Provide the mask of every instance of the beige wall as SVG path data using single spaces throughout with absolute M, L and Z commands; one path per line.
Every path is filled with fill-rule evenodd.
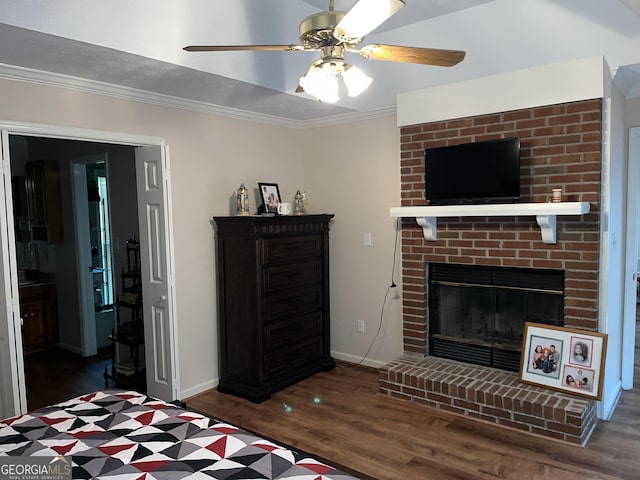
M 253 191 L 259 181 L 279 183 L 282 199 L 292 201 L 297 188 L 307 190 L 311 212 L 328 212 L 336 215 L 331 234 L 331 276 L 332 350 L 337 358 L 361 359 L 377 331 L 384 296 L 391 279 L 395 222 L 389 217 L 388 208 L 399 203 L 399 139 L 394 116 L 332 127 L 300 130 L 168 108 L 53 87 L 0 79 L 0 119 L 6 123 L 22 122 L 130 133 L 164 138 L 170 149 L 173 221 L 174 228 L 180 389 L 183 398 L 215 386 L 218 378 L 216 305 L 215 246 L 211 216 L 231 214 L 234 192 L 242 182 Z M 381 364 L 401 354 L 400 301 L 389 294 L 384 315 L 384 325 L 369 356 Z M 363 231 L 372 232 L 373 247 L 362 247 Z M 355 332 L 358 318 L 366 321 L 365 334 Z M 250 198 L 252 212 L 258 207 L 254 190 Z
M 304 143 L 307 150 L 305 157 L 305 185 L 311 211 L 336 214 L 331 230 L 331 347 L 335 357 L 353 361 L 360 361 L 373 341 L 382 318 L 382 327 L 364 364 L 380 365 L 402 355 L 401 300 L 395 297 L 396 289 L 389 292 L 383 314 L 382 307 L 391 279 L 394 253 L 395 221 L 389 214 L 389 208 L 400 204 L 400 141 L 395 114 L 386 117 L 342 125 L 304 130 Z M 363 245 L 363 232 L 370 232 L 372 240 L 371 248 Z M 395 281 L 400 295 L 399 254 L 397 256 Z M 357 332 L 357 320 L 365 320 L 365 333 Z M 319 139 L 326 139 L 326 146 L 322 148 L 309 148 L 322 143 Z

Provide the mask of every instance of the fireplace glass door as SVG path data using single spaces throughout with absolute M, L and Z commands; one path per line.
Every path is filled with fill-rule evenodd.
M 549 272 L 553 280 L 547 285 L 539 284 L 540 271 L 534 271 L 535 279 L 533 283 L 526 278 L 527 272 L 523 269 L 513 272 L 496 271 L 498 267 L 486 267 L 445 265 L 445 271 L 441 268 L 431 269 L 429 304 L 430 324 L 430 350 L 433 355 L 512 370 L 518 370 L 525 321 L 562 326 L 564 305 L 562 287 L 563 273 L 554 271 Z M 461 275 L 457 267 L 465 269 L 480 269 L 479 272 Z M 442 275 L 452 266 L 454 271 L 452 276 Z

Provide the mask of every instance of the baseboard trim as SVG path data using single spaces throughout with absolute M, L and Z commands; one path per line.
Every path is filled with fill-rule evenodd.
M 601 401 L 597 405 L 597 414 L 599 419 L 605 421 L 609 421 L 615 410 L 618 404 L 622 394 L 623 389 L 622 389 L 620 381 L 615 385 L 616 391 L 614 395 L 611 395 Z
M 357 364 L 378 369 L 389 362 L 372 359 L 363 358 L 355 355 L 332 351 L 331 356 L 335 359 L 353 364 Z M 180 400 L 186 400 L 209 390 L 217 388 L 219 383 L 219 378 L 215 378 L 210 380 L 180 391 Z
M 388 362 L 378 360 L 374 359 L 363 358 L 363 357 L 345 353 L 332 351 L 331 354 L 334 359 L 365 366 L 375 368 L 379 368 L 388 363 Z
M 55 347 L 57 347 L 75 354 L 82 356 L 82 352 L 81 348 L 61 342 L 57 342 Z
M 214 389 L 218 386 L 219 378 L 216 378 L 211 380 L 180 391 L 180 399 L 185 400 L 207 391 Z

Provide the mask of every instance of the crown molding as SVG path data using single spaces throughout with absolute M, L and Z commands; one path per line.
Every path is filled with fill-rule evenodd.
M 392 106 L 390 107 L 386 107 L 364 111 L 343 114 L 325 117 L 317 119 L 302 122 L 303 128 L 314 128 L 344 124 L 395 115 L 397 111 L 396 106 Z
M 299 122 L 295 122 L 289 119 L 215 105 L 123 86 L 61 74 L 4 64 L 0 64 L 0 78 L 34 84 L 64 88 L 80 92 L 94 94 L 155 105 L 250 121 L 294 128 L 298 127 Z
M 304 121 L 294 120 L 282 117 L 264 114 L 186 99 L 104 82 L 61 74 L 0 63 L 0 79 L 64 88 L 76 91 L 143 103 L 242 120 L 296 129 L 314 128 L 318 127 L 342 124 L 369 119 L 377 118 L 395 113 L 395 106 L 363 112 L 350 113 Z

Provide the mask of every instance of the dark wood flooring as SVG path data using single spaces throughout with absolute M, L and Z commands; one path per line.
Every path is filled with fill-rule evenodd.
M 186 401 L 189 407 L 289 445 L 377 479 L 465 479 L 623 479 L 640 478 L 640 394 L 636 389 L 624 393 L 611 421 L 599 423 L 586 447 L 574 446 L 448 413 L 443 411 L 382 395 L 377 392 L 378 371 L 362 367 L 345 368 L 342 364 L 336 370 L 316 375 L 274 394 L 270 400 L 257 404 L 215 391 L 206 392 Z
M 600 479 L 604 480 L 640 478 L 640 393 L 637 379 L 633 390 L 624 392 L 611 420 L 599 422 L 586 447 L 571 445 L 476 420 L 379 394 L 377 370 L 364 367 L 350 367 L 340 364 L 335 370 L 315 375 L 277 393 L 261 404 L 254 404 L 234 396 L 212 390 L 186 400 L 189 407 L 331 461 L 380 480 L 419 479 L 537 479 Z M 636 346 L 635 379 L 640 378 L 640 352 Z
M 54 403 L 58 403 L 83 394 L 104 388 L 104 379 L 103 374 L 105 364 L 111 365 L 109 349 L 101 350 L 97 356 L 84 358 L 62 349 L 55 348 L 48 350 L 25 355 L 24 359 L 28 410 L 34 410 Z

